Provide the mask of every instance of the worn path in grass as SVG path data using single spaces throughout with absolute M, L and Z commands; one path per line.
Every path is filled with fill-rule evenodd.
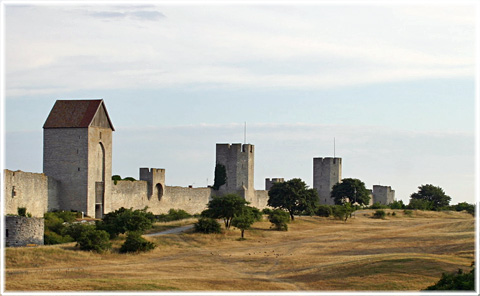
M 396 211 L 396 216 L 387 216 L 386 220 L 371 219 L 371 211 L 357 213 L 355 218 L 344 222 L 327 218 L 311 217 L 300 217 L 290 224 L 288 232 L 272 231 L 268 222 L 259 222 L 246 232 L 247 241 L 239 241 L 240 234 L 239 230 L 230 230 L 222 234 L 208 235 L 191 233 L 171 234 L 147 238 L 159 244 L 157 248 L 149 253 L 124 255 L 116 253 L 123 240 L 114 241 L 114 252 L 103 255 L 75 250 L 74 244 L 33 248 L 7 248 L 6 253 L 6 291 L 21 290 L 186 290 L 192 291 L 207 290 L 223 291 L 234 290 L 251 291 L 256 290 L 319 291 L 342 290 L 352 291 L 387 290 L 420 290 L 436 282 L 443 272 L 452 272 L 460 269 L 469 270 L 474 257 L 474 219 L 470 214 L 451 212 L 444 213 L 426 212 L 416 212 L 411 216 L 404 216 L 402 211 Z

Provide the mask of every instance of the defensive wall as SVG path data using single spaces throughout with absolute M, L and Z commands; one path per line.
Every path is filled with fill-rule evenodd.
M 42 173 L 34 173 L 19 171 L 13 171 L 5 169 L 4 172 L 4 182 L 3 182 L 5 214 L 16 215 L 18 212 L 18 208 L 26 208 L 28 213 L 31 213 L 35 217 L 42 217 L 45 212 L 55 209 L 59 209 L 58 188 L 58 182 L 54 179 Z
M 44 218 L 37 218 L 33 217 L 31 218 L 19 216 L 5 216 L 5 242 L 6 246 L 22 246 L 30 244 L 40 245 L 44 244 Z

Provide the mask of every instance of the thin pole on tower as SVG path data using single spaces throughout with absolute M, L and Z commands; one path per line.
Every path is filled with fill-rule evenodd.
M 244 129 L 244 144 L 246 144 L 247 143 L 246 138 L 246 132 L 247 126 L 246 128 L 247 124 L 245 120 Z
M 336 154 L 335 153 L 336 153 L 335 148 L 336 150 L 335 143 L 335 136 L 334 138 L 334 159 Z

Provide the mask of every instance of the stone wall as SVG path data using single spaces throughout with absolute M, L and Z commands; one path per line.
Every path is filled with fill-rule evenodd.
M 155 214 L 167 213 L 170 208 L 182 209 L 192 214 L 199 213 L 204 210 L 212 195 L 213 189 L 209 188 L 193 188 L 169 186 L 165 186 L 163 194 L 161 198 L 156 195 L 148 195 L 148 181 L 118 181 L 116 185 L 112 181 L 111 188 L 110 206 L 112 211 L 121 207 L 137 209 L 142 209 L 148 205 L 148 210 Z
M 58 206 L 57 189 L 57 182 L 53 179 L 39 173 L 33 173 L 18 171 L 12 171 L 4 169 L 4 200 L 5 214 L 17 215 L 19 207 L 25 207 L 28 213 L 30 213 L 35 217 L 43 217 L 44 213 Z
M 29 244 L 44 245 L 44 218 L 31 218 L 16 216 L 5 216 L 5 242 L 6 246 L 25 246 Z
M 284 178 L 266 178 L 265 181 L 265 190 L 270 190 L 270 189 L 273 185 L 275 183 L 279 183 L 284 182 Z

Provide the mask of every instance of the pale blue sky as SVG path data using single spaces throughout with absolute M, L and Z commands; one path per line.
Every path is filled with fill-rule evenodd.
M 264 179 L 270 177 L 301 178 L 312 186 L 313 157 L 333 156 L 333 138 L 336 137 L 336 155 L 343 158 L 343 176 L 362 179 L 370 189 L 375 184 L 390 185 L 396 192 L 396 198 L 406 201 L 419 185 L 430 183 L 442 187 L 455 203 L 462 201 L 474 202 L 475 169 L 475 39 L 475 1 L 452 2 L 447 4 L 369 5 L 296 5 L 102 5 L 21 6 L 5 5 L 5 165 L 7 169 L 42 172 L 42 126 L 56 99 L 81 98 L 103 98 L 114 125 L 113 173 L 138 178 L 138 167 L 167 168 L 167 185 L 202 186 L 213 183 L 215 143 L 243 142 L 243 123 L 247 121 L 247 141 L 256 145 L 255 188 L 264 189 Z

